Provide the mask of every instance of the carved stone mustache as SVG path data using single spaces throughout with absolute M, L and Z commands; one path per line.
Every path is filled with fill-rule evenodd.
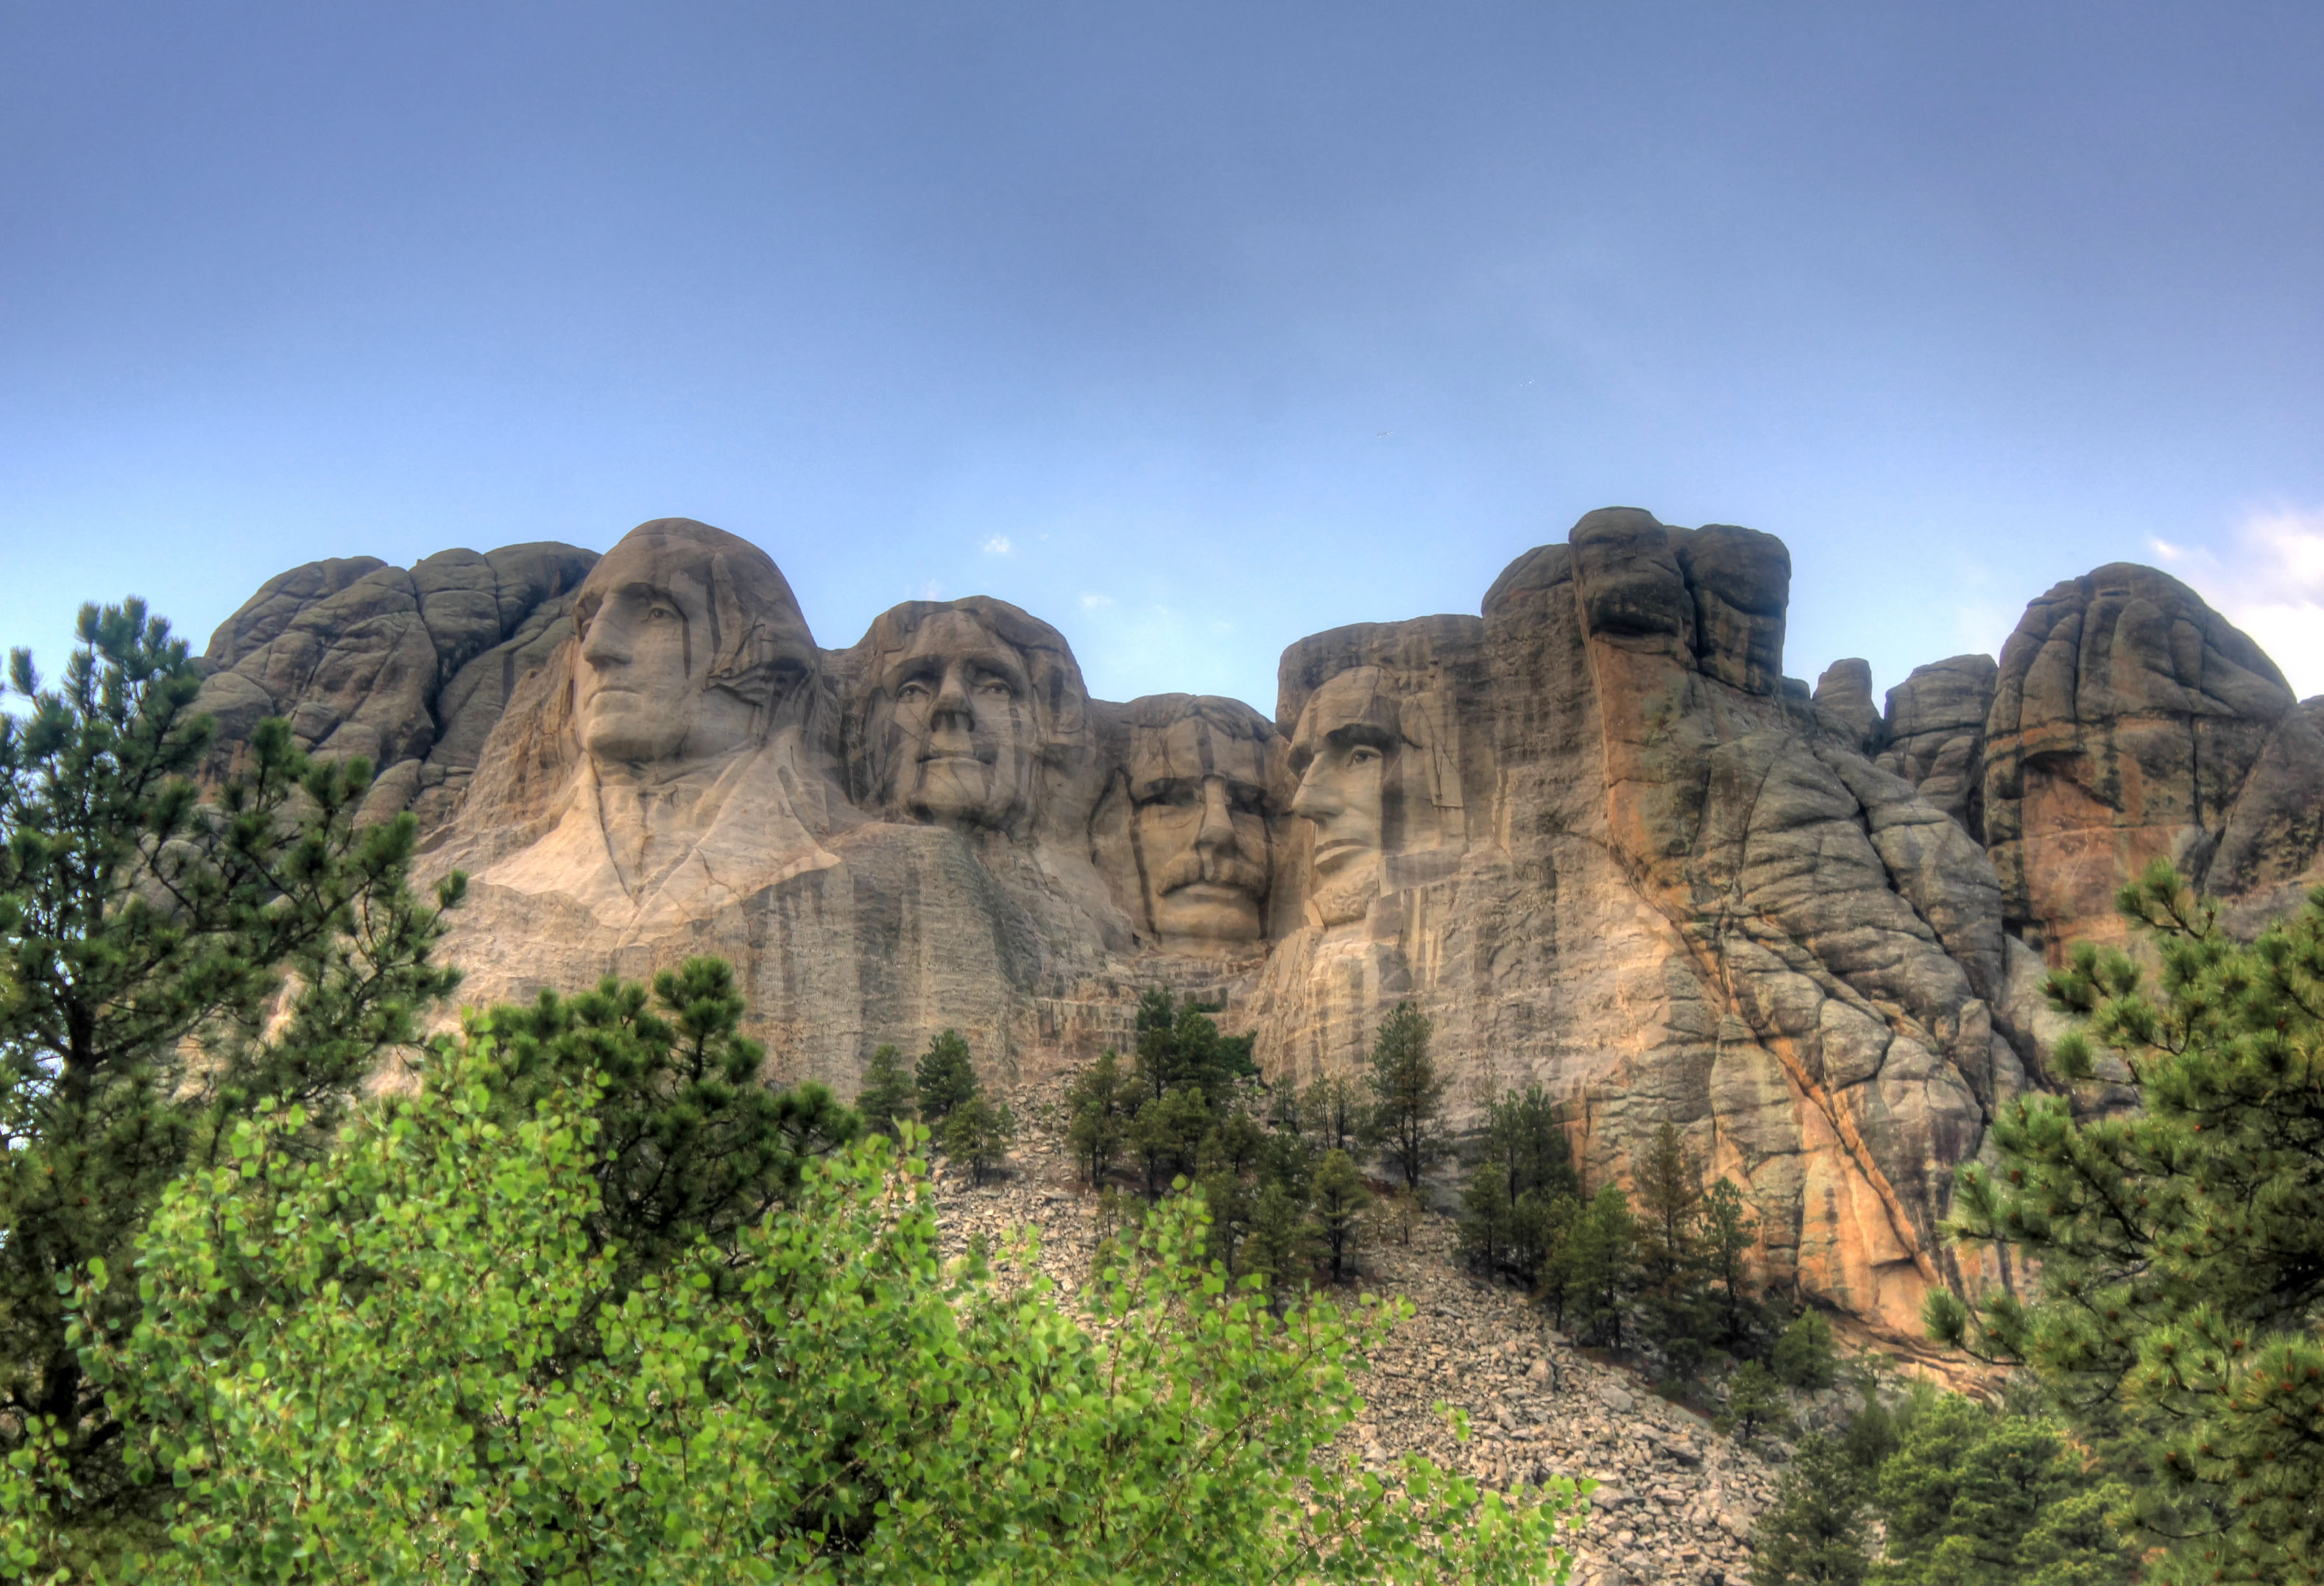
M 1225 886 L 1258 894 L 1265 892 L 1269 879 L 1266 869 L 1237 854 L 1192 852 L 1177 854 L 1163 863 L 1157 875 L 1155 885 L 1158 896 L 1187 886 L 1201 883 Z

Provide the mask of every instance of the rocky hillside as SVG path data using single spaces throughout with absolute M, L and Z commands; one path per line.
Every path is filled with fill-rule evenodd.
M 1413 1451 L 1510 1492 L 1559 1475 L 1597 1480 L 1574 1579 L 1585 1586 L 1640 1586 L 1662 1582 L 1741 1586 L 1748 1578 L 1751 1524 L 1771 1498 L 1787 1445 L 1766 1437 L 1748 1448 L 1714 1432 L 1704 1418 L 1655 1397 L 1635 1374 L 1584 1357 L 1550 1326 L 1547 1314 L 1510 1287 L 1476 1281 L 1456 1265 L 1454 1224 L 1448 1217 L 1425 1214 L 1404 1244 L 1388 1232 L 1365 1247 L 1362 1273 L 1350 1290 L 1406 1298 L 1415 1308 L 1360 1384 L 1368 1412 L 1351 1434 L 1351 1448 L 1376 1470 Z M 1061 1085 L 1019 1091 L 1012 1103 L 1024 1126 L 1006 1175 L 974 1189 L 958 1168 L 939 1181 L 939 1216 L 955 1249 L 980 1235 L 995 1247 L 1017 1228 L 1038 1229 L 1044 1269 L 1064 1287 L 1083 1281 L 1100 1234 L 1097 1196 L 1081 1183 L 1057 1128 L 1037 1120 L 1060 1115 Z M 1840 1393 L 1794 1396 L 1804 1425 L 1831 1421 L 1840 1412 Z M 1457 1442 L 1438 1406 L 1467 1412 L 1471 1436 Z

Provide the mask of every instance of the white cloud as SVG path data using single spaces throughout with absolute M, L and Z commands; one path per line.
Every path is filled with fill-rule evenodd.
M 1115 600 L 1110 595 L 1098 593 L 1084 593 L 1079 597 L 1081 605 L 1085 611 L 1097 612 L 1112 605 Z
M 2224 556 L 2151 539 L 2151 549 L 2227 618 L 2252 637 L 2282 670 L 2296 694 L 2306 696 L 2324 692 L 2324 508 L 2299 509 L 2279 506 L 2252 512 L 2236 531 L 2234 548 Z
M 2285 674 L 2296 693 L 2305 697 L 2324 691 L 2324 509 L 2276 509 L 2252 514 L 2241 529 L 2242 554 L 2219 586 L 2218 608 L 2265 650 Z
M 1014 548 L 1010 539 L 1004 536 L 994 536 L 984 541 L 981 549 L 985 555 L 1007 556 L 1011 554 Z

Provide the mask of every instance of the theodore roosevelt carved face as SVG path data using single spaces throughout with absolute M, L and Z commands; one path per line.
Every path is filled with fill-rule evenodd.
M 1133 810 L 1132 831 L 1147 909 L 1155 929 L 1166 945 L 1194 950 L 1237 945 L 1260 938 L 1270 878 L 1268 815 L 1270 744 L 1280 750 L 1269 723 L 1237 701 L 1182 696 L 1139 702 L 1130 730 L 1129 787 Z
M 595 566 L 577 595 L 571 705 L 573 729 L 583 750 L 602 767 L 698 761 L 753 746 L 802 710 L 820 658 L 785 579 L 763 552 L 730 534 L 687 520 L 662 520 L 636 529 Z

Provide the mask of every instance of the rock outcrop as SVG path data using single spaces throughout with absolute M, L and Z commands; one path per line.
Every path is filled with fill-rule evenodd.
M 1036 1083 L 1127 1039 L 1138 991 L 1157 983 L 1216 1002 L 1278 1084 L 1353 1069 L 1385 1014 L 1408 998 L 1431 1018 L 1464 1126 L 1498 1088 L 1539 1083 L 1560 1098 L 1592 1179 L 1622 1178 L 1641 1141 L 1665 1121 L 1752 1196 L 1768 1275 L 1883 1327 L 1911 1332 L 1927 1286 L 1960 1278 L 1938 1232 L 1957 1165 L 1982 1151 L 1993 1110 L 2043 1073 L 2042 956 L 2069 936 L 2104 933 L 2113 887 L 2156 853 L 2247 911 L 2314 874 L 2324 841 L 2324 733 L 2258 650 L 2175 581 L 2144 567 L 2104 567 L 2036 601 L 2000 659 L 1961 657 L 1917 670 L 1876 713 L 1865 663 L 1835 662 L 1812 690 L 1782 672 L 1791 560 L 1779 539 L 1737 527 L 1668 528 L 1637 509 L 1607 509 L 1509 565 L 1474 614 L 1357 625 L 1301 640 L 1284 653 L 1273 718 L 1236 701 L 1169 694 L 1119 705 L 1091 699 L 1062 633 L 988 598 L 899 605 L 847 650 L 820 648 L 774 563 L 748 541 L 679 519 L 644 525 L 601 559 L 561 545 L 443 554 L 406 571 L 363 559 L 315 563 L 272 581 L 218 633 L 204 698 L 235 739 L 263 715 L 285 715 L 317 753 L 365 753 L 384 768 L 369 812 L 416 811 L 432 870 L 466 869 L 474 886 L 448 947 L 479 1000 L 645 973 L 698 952 L 734 961 L 779 1072 L 853 1089 L 872 1047 L 960 1028 L 996 1078 Z
M 567 598 L 596 559 L 595 554 L 557 543 L 511 546 L 483 556 L 465 549 L 438 553 L 405 570 L 366 557 L 309 563 L 271 580 L 216 632 L 204 659 L 211 670 L 198 703 L 219 720 L 227 752 L 262 718 L 286 716 L 301 748 L 334 756 L 368 758 L 379 772 L 365 813 L 381 817 L 417 805 L 431 827 L 448 818 L 518 678 L 540 667 L 570 632 Z

